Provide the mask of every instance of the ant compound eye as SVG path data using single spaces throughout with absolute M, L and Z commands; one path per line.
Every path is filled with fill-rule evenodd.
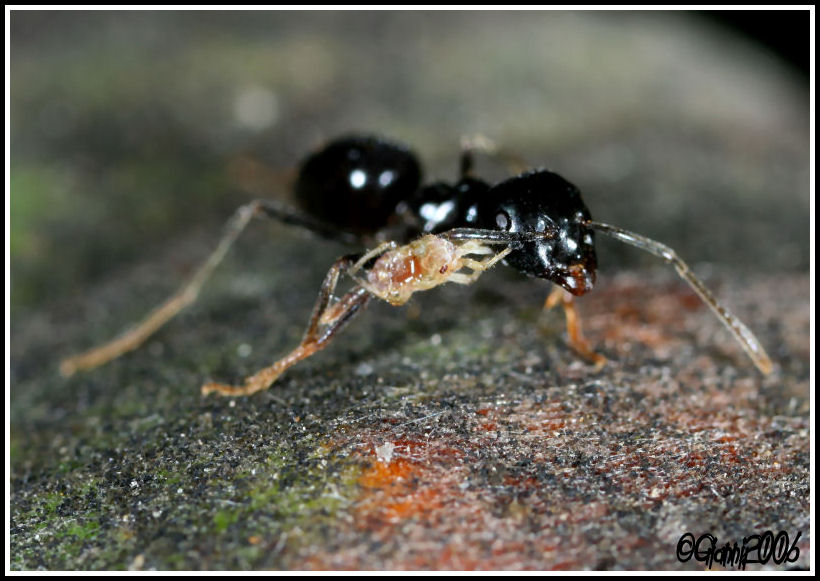
M 496 225 L 502 230 L 508 230 L 511 226 L 511 220 L 509 216 L 506 212 L 502 211 L 496 215 Z

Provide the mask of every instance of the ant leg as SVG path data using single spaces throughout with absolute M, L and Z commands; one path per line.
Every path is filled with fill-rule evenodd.
M 587 226 L 604 233 L 616 239 L 639 248 L 657 256 L 672 264 L 678 273 L 710 308 L 732 333 L 761 372 L 765 375 L 771 374 L 773 364 L 763 347 L 754 335 L 742 322 L 719 303 L 705 286 L 694 274 L 689 267 L 670 247 L 651 239 L 615 226 L 596 222 L 588 221 Z
M 302 226 L 326 237 L 349 242 L 344 235 L 293 209 L 270 200 L 256 200 L 240 207 L 228 221 L 224 234 L 216 248 L 198 269 L 188 282 L 172 296 L 149 313 L 137 326 L 112 340 L 82 353 L 65 358 L 60 364 L 60 371 L 65 376 L 70 376 L 78 371 L 94 369 L 140 346 L 154 333 L 183 309 L 195 301 L 203 284 L 221 262 L 229 249 L 254 216 L 263 214 L 290 224 Z
M 488 156 L 501 161 L 506 165 L 509 172 L 516 175 L 524 172 L 531 166 L 520 156 L 512 152 L 502 149 L 493 141 L 485 136 L 480 134 L 469 136 L 462 136 L 461 141 L 460 176 L 462 179 L 473 175 L 474 153 L 478 151 Z
M 584 337 L 581 329 L 580 318 L 577 311 L 574 300 L 572 295 L 556 285 L 544 303 L 544 309 L 550 309 L 556 306 L 560 302 L 564 310 L 569 341 L 570 346 L 584 358 L 595 364 L 596 371 L 600 370 L 607 361 L 606 357 L 593 351 Z
M 76 371 L 93 369 L 139 347 L 144 341 L 184 308 L 195 301 L 203 284 L 222 260 L 230 247 L 255 215 L 259 213 L 262 207 L 261 201 L 254 201 L 239 208 L 227 223 L 225 233 L 216 248 L 184 286 L 163 303 L 150 312 L 136 327 L 126 332 L 115 339 L 87 351 L 64 359 L 60 364 L 60 371 L 65 376 L 72 376 Z
M 235 396 L 248 395 L 268 389 L 282 373 L 296 363 L 310 356 L 327 346 L 331 339 L 357 314 L 367 305 L 372 296 L 367 290 L 361 287 L 356 287 L 343 296 L 338 302 L 331 304 L 331 300 L 341 274 L 350 267 L 355 257 L 347 256 L 339 259 L 334 263 L 325 278 L 303 339 L 297 348 L 268 367 L 247 378 L 243 385 L 238 386 L 215 383 L 204 384 L 201 389 L 203 395 L 215 392 L 225 396 Z

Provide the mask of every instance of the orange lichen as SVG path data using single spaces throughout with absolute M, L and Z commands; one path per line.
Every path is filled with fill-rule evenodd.
M 602 417 L 598 402 L 591 398 L 588 405 L 568 409 L 563 401 L 526 399 L 514 403 L 488 405 L 464 414 L 466 431 L 409 430 L 396 418 L 374 424 L 371 432 L 358 431 L 355 439 L 366 444 L 358 449 L 367 463 L 359 478 L 360 494 L 350 508 L 351 526 L 364 539 L 356 551 L 317 558 L 312 565 L 318 568 L 369 568 L 372 546 L 384 551 L 379 562 L 386 569 L 458 570 L 579 568 L 590 565 L 573 559 L 588 542 L 583 532 L 592 523 L 602 527 L 617 520 L 623 505 L 610 498 L 627 499 L 633 510 L 650 510 L 677 499 L 710 497 L 726 494 L 725 473 L 765 475 L 783 472 L 790 459 L 765 453 L 758 447 L 745 445 L 754 434 L 766 429 L 758 418 L 735 411 L 714 409 L 707 393 L 705 401 L 681 399 L 661 405 L 666 424 L 672 430 L 695 436 L 695 442 L 685 439 L 652 439 L 629 437 L 599 448 L 596 454 L 579 453 L 578 464 L 554 461 L 561 456 L 551 450 L 565 442 L 582 450 L 585 442 L 598 437 L 590 431 Z M 612 433 L 626 432 L 657 421 L 630 407 L 626 418 L 607 421 Z M 573 492 L 587 480 L 599 481 L 603 492 L 597 497 L 581 497 Z M 511 455 L 502 461 L 484 461 L 487 446 L 500 446 Z M 646 545 L 648 540 L 631 536 L 621 539 L 624 549 Z M 648 398 L 667 398 L 666 392 L 641 388 Z
M 392 523 L 415 517 L 421 518 L 442 507 L 450 493 L 447 484 L 434 474 L 434 470 L 429 463 L 411 459 L 415 457 L 429 459 L 431 451 L 426 443 L 404 439 L 398 439 L 393 442 L 395 450 L 401 454 L 392 456 L 388 462 L 380 460 L 371 463 L 363 472 L 358 480 L 363 489 L 356 511 L 359 522 L 378 528 L 381 524 Z M 457 451 L 439 447 L 432 454 L 440 461 L 457 456 Z
M 398 486 L 399 482 L 408 478 L 411 474 L 413 470 L 413 463 L 400 457 L 387 462 L 377 461 L 364 471 L 358 480 L 359 484 L 367 488 L 385 489 Z

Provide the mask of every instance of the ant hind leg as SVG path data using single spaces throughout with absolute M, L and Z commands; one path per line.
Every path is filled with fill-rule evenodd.
M 254 216 L 262 211 L 263 201 L 254 201 L 240 207 L 228 221 L 225 233 L 215 249 L 202 264 L 190 279 L 173 295 L 149 313 L 138 325 L 112 340 L 82 353 L 63 359 L 60 364 L 60 371 L 65 376 L 70 376 L 78 371 L 93 369 L 139 347 L 154 333 L 178 313 L 197 299 L 202 286 L 222 260 L 229 249 Z
M 324 237 L 347 243 L 357 241 L 354 236 L 326 225 L 292 208 L 274 201 L 259 199 L 241 206 L 228 221 L 223 236 L 215 249 L 201 265 L 191 278 L 173 295 L 153 310 L 136 326 L 112 340 L 84 352 L 63 359 L 60 364 L 60 370 L 63 376 L 70 376 L 78 371 L 94 369 L 139 347 L 154 333 L 186 307 L 196 301 L 203 285 L 222 261 L 229 249 L 255 216 L 266 216 L 288 224 L 295 225 L 308 229 Z
M 282 373 L 296 363 L 312 355 L 325 347 L 341 330 L 345 325 L 367 305 L 372 296 L 367 290 L 359 286 L 355 287 L 335 303 L 331 301 L 340 275 L 353 264 L 356 256 L 347 256 L 339 259 L 334 263 L 325 278 L 307 328 L 301 342 L 294 350 L 271 365 L 246 378 L 243 385 L 231 385 L 215 383 L 205 383 L 201 389 L 203 396 L 215 392 L 225 396 L 244 396 L 268 389 Z

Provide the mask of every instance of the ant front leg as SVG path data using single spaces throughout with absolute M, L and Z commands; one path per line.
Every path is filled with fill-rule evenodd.
M 351 235 L 340 231 L 294 209 L 270 200 L 256 200 L 240 207 L 229 220 L 222 238 L 215 249 L 202 264 L 188 282 L 183 285 L 177 292 L 153 310 L 135 327 L 112 340 L 82 353 L 68 357 L 60 363 L 60 371 L 65 376 L 70 376 L 78 371 L 93 369 L 139 347 L 154 333 L 178 313 L 197 299 L 201 288 L 217 266 L 221 263 L 229 249 L 255 216 L 263 215 L 290 224 L 306 228 L 322 236 L 344 242 L 351 242 Z
M 734 336 L 762 374 L 767 375 L 773 371 L 773 363 L 759 341 L 746 325 L 719 303 L 708 289 L 694 274 L 689 267 L 677 254 L 673 249 L 657 241 L 619 227 L 589 220 L 586 225 L 624 243 L 637 247 L 658 257 L 673 265 L 678 274 L 696 293 L 709 307 Z
M 215 392 L 225 396 L 239 396 L 248 395 L 268 389 L 282 373 L 296 363 L 312 355 L 326 346 L 346 324 L 366 306 L 373 296 L 365 289 L 357 286 L 336 302 L 331 301 L 340 276 L 354 264 L 357 256 L 346 256 L 337 260 L 326 275 L 304 336 L 299 346 L 281 359 L 246 379 L 243 385 L 238 386 L 215 383 L 206 383 L 201 389 L 203 396 Z
M 582 333 L 579 315 L 572 295 L 560 287 L 556 286 L 549 295 L 544 304 L 544 310 L 553 308 L 560 302 L 565 314 L 567 331 L 570 346 L 583 357 L 589 361 L 595 364 L 596 371 L 600 370 L 607 362 L 606 357 L 592 350 Z

